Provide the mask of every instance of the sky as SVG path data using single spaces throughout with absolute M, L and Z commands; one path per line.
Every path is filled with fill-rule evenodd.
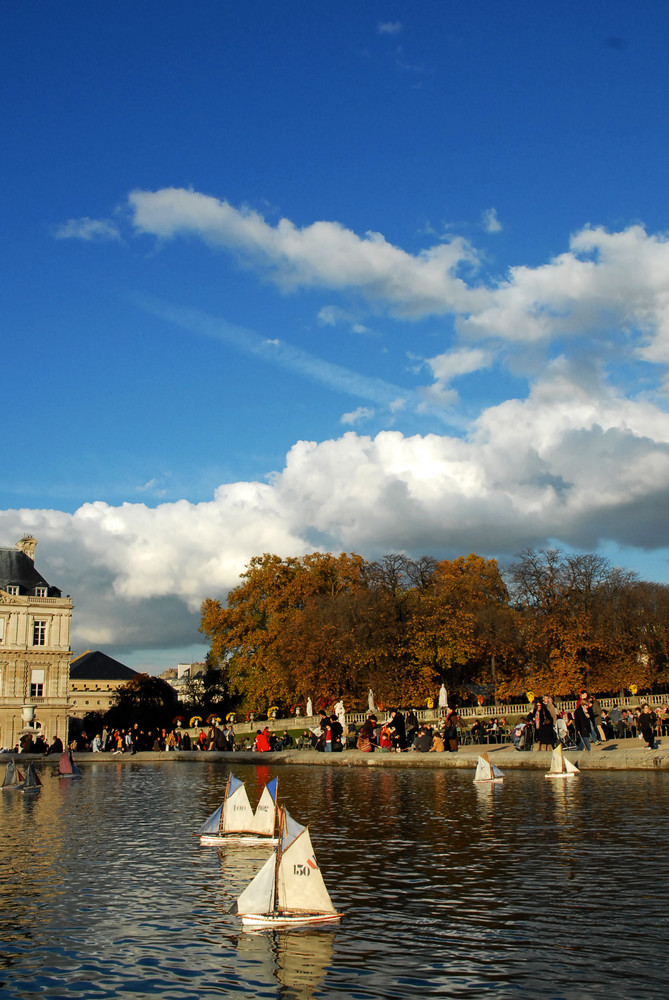
M 449 558 L 474 552 L 507 565 L 527 546 L 597 553 L 651 581 L 669 582 L 669 204 L 666 192 L 669 162 L 669 5 L 663 0 L 511 0 L 318 1 L 183 0 L 5 0 L 0 7 L 0 174 L 3 190 L 0 224 L 4 471 L 0 484 L 0 545 L 11 546 L 28 531 L 38 539 L 36 566 L 48 581 L 74 598 L 72 652 L 101 649 L 137 670 L 157 671 L 205 656 L 198 615 L 203 598 L 224 599 L 254 555 L 348 551 L 373 560 L 391 552 Z

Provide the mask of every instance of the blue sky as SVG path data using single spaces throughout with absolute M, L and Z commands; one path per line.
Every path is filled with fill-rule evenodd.
M 347 2 L 52 2 L 7 0 L 0 11 L 4 192 L 1 237 L 5 440 L 11 444 L 0 489 L 0 544 L 12 545 L 26 530 L 36 534 L 40 571 L 75 599 L 73 649 L 102 648 L 131 665 L 155 671 L 204 653 L 197 630 L 202 597 L 224 597 L 252 556 L 268 550 L 286 556 L 321 550 L 451 556 L 472 551 L 507 562 L 527 544 L 598 552 L 650 579 L 667 581 L 669 286 L 667 159 L 669 5 L 661 2 Z

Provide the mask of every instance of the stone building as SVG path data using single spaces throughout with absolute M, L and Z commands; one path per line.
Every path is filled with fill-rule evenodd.
M 72 720 L 84 718 L 87 714 L 95 712 L 106 713 L 111 706 L 116 691 L 137 675 L 135 671 L 101 651 L 87 651 L 71 661 L 69 687 L 70 715 Z
M 69 596 L 63 597 L 59 589 L 49 584 L 35 567 L 35 552 L 37 541 L 27 534 L 12 548 L 0 547 L 0 747 L 10 749 L 18 744 L 23 733 L 34 735 L 41 731 L 49 740 L 58 735 L 65 743 L 68 733 L 68 691 L 71 621 L 73 604 Z

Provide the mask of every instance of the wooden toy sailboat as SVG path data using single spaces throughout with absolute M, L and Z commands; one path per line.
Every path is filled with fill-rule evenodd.
M 81 777 L 82 773 L 81 769 L 75 764 L 72 754 L 72 750 L 62 752 L 59 758 L 58 773 L 58 778 L 72 778 Z
M 3 791 L 6 790 L 19 789 L 22 785 L 25 779 L 22 773 L 15 764 L 14 761 L 10 760 L 6 768 L 1 787 Z
M 505 774 L 491 762 L 486 752 L 478 757 L 476 770 L 474 778 L 474 782 L 499 782 L 504 780 Z
M 24 781 L 19 787 L 24 792 L 28 792 L 41 791 L 42 782 L 39 776 L 35 770 L 32 760 L 28 765 Z
M 320 923 L 339 920 L 342 916 L 334 908 L 315 858 L 308 829 L 292 819 L 285 808 L 280 808 L 280 839 L 276 849 L 252 881 L 242 893 L 230 911 L 240 914 L 243 924 L 252 927 L 276 928 L 309 923 Z
M 208 818 L 198 832 L 202 845 L 213 845 L 232 842 L 277 844 L 278 840 L 275 833 L 277 825 L 277 793 L 278 779 L 274 779 L 265 786 L 254 814 L 250 804 L 244 783 L 230 774 L 226 786 L 225 796 L 222 804 Z
M 550 768 L 545 775 L 546 778 L 563 778 L 570 777 L 580 773 L 579 768 L 566 758 L 564 757 L 562 744 L 558 743 L 557 747 L 553 749 Z

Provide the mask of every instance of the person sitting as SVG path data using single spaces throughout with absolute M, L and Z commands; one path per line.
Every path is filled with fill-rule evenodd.
M 499 729 L 498 723 L 496 718 L 487 721 L 485 728 L 485 735 L 488 743 L 495 743 L 497 740 Z
M 477 719 L 471 728 L 470 731 L 474 742 L 478 744 L 483 744 L 485 741 L 485 728 L 482 720 Z
M 292 736 L 285 729 L 281 737 L 282 749 L 288 749 L 294 747 L 294 741 Z
M 445 752 L 445 748 L 444 741 L 438 731 L 433 733 L 432 742 L 429 752 Z
M 260 752 L 269 752 L 271 748 L 267 733 L 268 732 L 258 730 L 254 741 L 253 750 Z
M 345 744 L 345 749 L 355 749 L 357 742 L 357 726 L 352 721 L 348 726 Z
M 513 728 L 511 732 L 511 739 L 515 749 L 520 751 L 520 746 L 527 723 L 521 720 Z
M 627 709 L 623 709 L 621 715 L 621 720 L 619 724 L 619 737 L 624 738 L 636 735 L 636 730 L 634 716 Z
M 357 745 L 357 749 L 366 752 L 373 752 L 375 744 L 375 729 L 377 720 L 376 716 L 372 714 L 367 719 L 358 732 Z
M 379 749 L 385 752 L 390 752 L 393 746 L 393 743 L 388 725 L 387 724 L 382 727 L 378 742 Z
M 427 724 L 419 725 L 419 728 L 413 742 L 413 749 L 420 752 L 429 752 L 432 746 L 433 738 L 432 730 Z

